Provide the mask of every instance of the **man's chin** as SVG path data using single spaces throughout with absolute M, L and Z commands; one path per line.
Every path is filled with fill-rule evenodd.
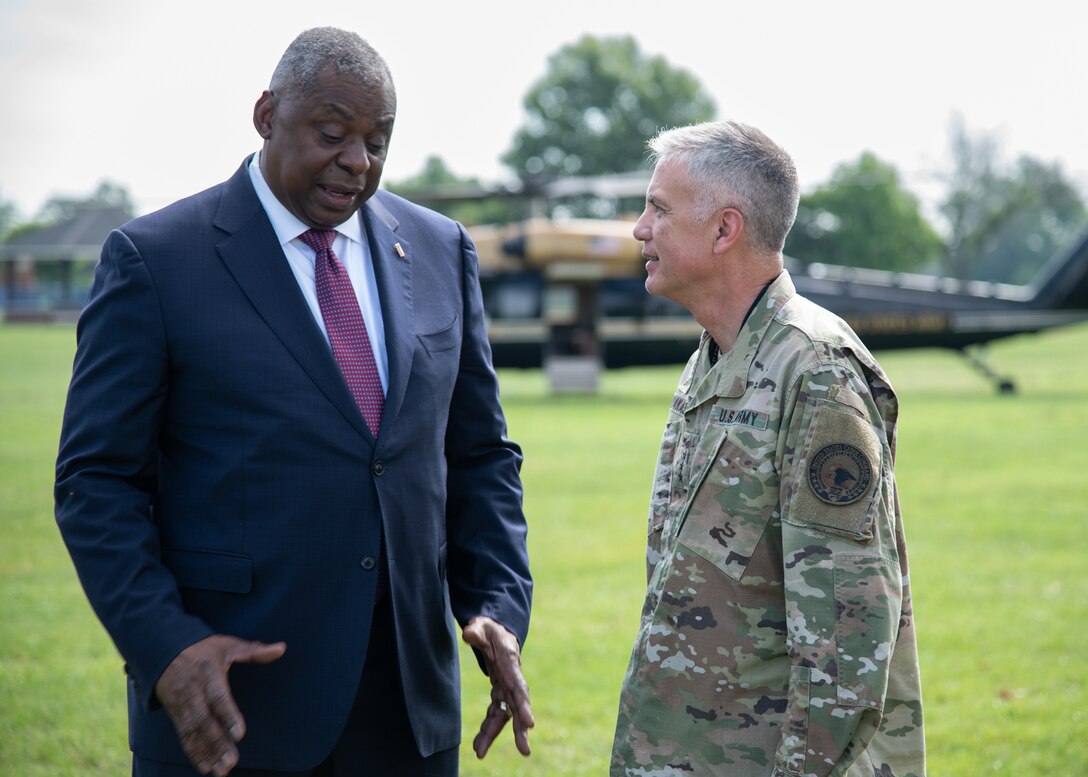
M 348 207 L 343 209 L 315 208 L 306 213 L 306 218 L 302 220 L 313 228 L 320 229 L 333 229 L 348 220 L 358 209 L 358 207 Z

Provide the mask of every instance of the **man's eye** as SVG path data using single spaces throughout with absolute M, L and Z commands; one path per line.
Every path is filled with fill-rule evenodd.
M 342 141 L 344 137 L 326 132 L 321 132 L 320 134 L 325 141 L 331 143 L 338 143 Z

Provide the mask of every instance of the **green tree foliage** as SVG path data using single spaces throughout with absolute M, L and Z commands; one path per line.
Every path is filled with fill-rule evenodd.
M 687 71 L 670 66 L 662 56 L 644 56 L 633 37 L 600 38 L 585 36 L 576 43 L 564 46 L 549 58 L 547 72 L 530 89 L 523 101 L 527 119 L 501 160 L 524 180 L 539 176 L 584 176 L 634 171 L 646 166 L 646 140 L 662 127 L 683 125 L 711 119 L 717 108 L 696 78 Z
M 1088 213 L 1075 187 L 1067 180 L 1058 164 L 1048 164 L 1029 156 L 1023 156 L 1018 159 L 1014 173 L 1004 186 L 1008 193 L 1004 218 L 994 223 L 991 231 L 975 238 L 975 255 L 969 278 L 1021 284 L 1028 283 L 1050 258 L 1068 248 L 1088 225 Z
M 431 155 L 425 161 L 422 169 L 417 175 L 386 184 L 389 191 L 425 205 L 469 226 L 487 223 L 503 223 L 527 217 L 528 207 L 526 203 L 498 194 L 493 194 L 474 177 L 460 177 L 450 170 L 443 159 L 437 155 Z
M 952 169 L 947 178 L 948 190 L 940 209 L 950 225 L 945 267 L 948 274 L 959 278 L 1023 284 L 1028 282 L 1051 257 L 1069 247 L 1088 225 L 1088 212 L 1078 190 L 1069 180 L 1058 163 L 1047 163 L 1026 154 L 1007 170 L 1001 165 L 999 144 L 991 133 L 969 134 L 961 119 L 955 118 L 952 125 L 951 136 Z
M 54 223 L 72 217 L 77 210 L 87 206 L 107 206 L 118 207 L 130 218 L 135 215 L 135 209 L 131 195 L 128 189 L 122 185 L 108 180 L 102 180 L 91 195 L 84 197 L 53 196 L 47 201 L 35 220 L 40 223 Z
M 5 199 L 0 194 L 0 244 L 5 240 L 9 232 L 18 223 L 18 211 L 14 203 Z
M 801 198 L 797 220 L 786 242 L 785 253 L 806 263 L 816 262 L 905 271 L 919 271 L 934 265 L 942 256 L 943 244 L 938 234 L 922 215 L 918 199 L 902 186 L 899 174 L 895 167 L 880 160 L 872 152 L 863 152 L 856 162 L 839 164 L 829 182 Z
M 969 278 L 979 244 L 1006 215 L 1006 184 L 997 170 L 999 145 L 992 134 L 970 135 L 961 117 L 953 117 L 950 133 L 951 169 L 946 176 L 947 192 L 940 208 L 948 223 L 947 251 L 944 262 L 945 275 L 963 279 Z

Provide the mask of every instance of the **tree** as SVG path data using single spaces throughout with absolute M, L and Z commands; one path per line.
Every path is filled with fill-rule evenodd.
M 79 210 L 88 206 L 105 206 L 118 208 L 130 218 L 136 213 L 130 192 L 126 187 L 111 181 L 103 180 L 97 186 L 93 193 L 87 197 L 52 196 L 44 205 L 38 215 L 36 221 L 44 223 L 54 223 L 70 218 Z
M 839 164 L 829 182 L 801 198 L 796 222 L 786 241 L 785 253 L 807 263 L 816 262 L 905 271 L 921 270 L 937 263 L 942 256 L 943 244 L 938 234 L 922 215 L 918 199 L 902 186 L 897 169 L 868 151 L 861 154 L 856 162 Z
M 1027 284 L 1050 258 L 1070 245 L 1088 223 L 1088 213 L 1075 187 L 1067 180 L 1058 163 L 1048 164 L 1029 156 L 1021 156 L 1012 175 L 1003 182 L 1004 206 L 1000 211 L 1002 217 L 993 221 L 985 232 L 971 236 L 972 253 L 968 278 L 1018 284 Z
M 625 172 L 641 169 L 646 159 L 645 142 L 661 127 L 683 125 L 711 119 L 716 111 L 713 101 L 692 74 L 669 65 L 662 56 L 644 56 L 632 36 L 602 39 L 586 35 L 576 43 L 565 46 L 549 58 L 547 73 L 533 85 L 523 101 L 527 119 L 501 160 L 524 180 L 537 176 L 581 176 Z
M 445 162 L 440 156 L 432 154 L 425 159 L 423 168 L 418 174 L 389 185 L 391 190 L 418 191 L 426 190 L 434 187 L 463 184 L 476 181 L 475 179 L 459 177 L 449 169 Z
M 952 159 L 952 169 L 946 177 L 947 193 L 940 209 L 948 222 L 948 238 L 944 272 L 951 277 L 966 279 L 970 277 L 971 267 L 978 252 L 978 246 L 1004 218 L 1008 209 L 1007 184 L 997 170 L 999 151 L 999 145 L 995 136 L 989 133 L 970 136 L 961 116 L 953 116 L 950 129 L 950 148 Z
M 1066 247 L 1088 224 L 1088 212 L 1075 185 L 1071 183 L 1058 163 L 1047 163 L 1025 154 L 1008 170 L 1001 164 L 999 144 L 992 133 L 970 134 L 958 116 L 952 122 L 950 143 L 953 165 L 947 178 L 948 191 L 940 209 L 950 225 L 946 261 L 947 273 L 958 278 L 1023 284 L 1028 282 L 1049 258 Z
M 416 200 L 466 225 L 489 223 L 502 223 L 527 217 L 527 205 L 499 195 L 474 197 L 466 193 L 474 190 L 487 192 L 476 177 L 461 178 L 450 170 L 443 159 L 437 155 L 430 155 L 425 161 L 422 170 L 414 176 L 386 184 L 390 191 L 410 199 Z M 449 193 L 460 189 L 466 192 L 465 198 L 453 197 L 445 201 L 434 195 L 444 190 Z
M 18 212 L 15 203 L 4 199 L 0 195 L 0 244 L 5 240 L 9 232 L 18 223 Z

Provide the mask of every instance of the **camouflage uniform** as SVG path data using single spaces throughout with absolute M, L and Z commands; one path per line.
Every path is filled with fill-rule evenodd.
M 784 271 L 766 290 L 742 328 L 734 348 L 711 365 L 708 336 L 686 366 L 672 404 L 656 470 L 648 527 L 648 590 L 640 627 L 622 691 L 610 774 L 646 777 L 828 775 L 905 777 L 925 774 L 920 687 L 904 538 L 893 472 L 898 407 L 896 397 L 882 369 L 843 321 L 796 294 L 790 275 Z

